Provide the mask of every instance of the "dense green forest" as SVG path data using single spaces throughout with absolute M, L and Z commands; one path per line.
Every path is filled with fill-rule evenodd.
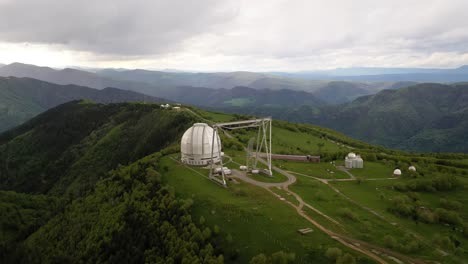
M 68 103 L 40 115 L 23 125 L 0 135 L 0 182 L 2 211 L 7 214 L 2 220 L 2 257 L 10 261 L 19 259 L 24 262 L 37 261 L 65 261 L 64 257 L 73 262 L 93 262 L 113 257 L 137 260 L 146 259 L 161 263 L 171 262 L 164 257 L 191 254 L 190 258 L 215 259 L 212 246 L 208 246 L 207 237 L 201 237 L 201 231 L 191 224 L 190 216 L 187 212 L 190 202 L 177 200 L 169 190 L 159 183 L 157 173 L 152 167 L 157 165 L 156 158 L 127 167 L 132 162 L 166 147 L 177 139 L 192 119 L 188 114 L 159 110 L 158 105 L 130 104 L 101 105 L 82 101 Z M 167 248 L 156 246 L 154 238 L 160 243 L 163 236 L 169 239 L 179 239 Z M 153 211 L 166 225 L 154 225 L 160 219 L 144 211 L 150 204 L 161 211 Z M 129 244 L 124 241 L 142 239 L 140 246 L 136 243 L 125 249 L 117 245 Z M 135 234 L 148 234 L 152 231 L 161 234 L 157 239 L 153 237 L 145 238 Z M 142 228 L 139 233 L 134 234 L 128 230 L 138 226 Z M 174 217 L 179 217 L 185 221 L 169 221 Z M 75 250 L 78 244 L 84 245 L 79 251 Z M 43 237 L 56 236 L 52 241 Z M 48 245 L 43 241 L 57 242 Z M 177 222 L 181 226 L 171 226 Z M 179 234 L 170 237 L 173 232 Z M 105 226 L 98 226 L 99 221 Z M 92 247 L 95 252 L 88 252 Z M 187 236 L 197 240 L 191 241 Z
M 0 135 L 0 207 L 2 213 L 0 231 L 0 262 L 5 263 L 90 263 L 103 262 L 108 263 L 224 263 L 224 254 L 234 260 L 239 253 L 233 248 L 220 248 L 220 244 L 227 245 L 232 239 L 221 233 L 219 227 L 208 225 L 202 220 L 192 218 L 191 210 L 193 199 L 176 197 L 173 187 L 162 182 L 160 160 L 162 156 L 178 150 L 177 142 L 181 135 L 198 118 L 191 113 L 162 109 L 156 104 L 97 104 L 87 101 L 75 101 L 60 106 L 41 114 L 22 125 Z M 260 255 L 271 260 L 290 260 L 291 256 L 281 251 L 273 255 Z

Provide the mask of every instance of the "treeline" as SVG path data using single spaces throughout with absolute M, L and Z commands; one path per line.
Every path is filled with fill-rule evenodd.
M 454 176 L 447 176 L 437 176 L 433 178 L 427 179 L 412 179 L 405 182 L 401 182 L 393 185 L 394 189 L 398 191 L 405 192 L 411 191 L 416 192 L 428 192 L 447 191 L 451 191 L 463 188 L 463 183 L 458 179 Z
M 158 263 L 224 263 L 223 255 L 216 253 L 220 251 L 212 241 L 217 234 L 208 227 L 194 222 L 190 214 L 193 201 L 178 199 L 170 187 L 162 185 L 160 174 L 156 171 L 161 154 L 157 153 L 130 165 L 112 171 L 108 177 L 98 182 L 94 191 L 86 197 L 78 198 L 66 207 L 64 211 L 51 219 L 48 223 L 33 234 L 12 252 L 10 252 L 5 260 L 10 263 L 141 263 L 145 262 Z
M 461 209 L 462 205 L 458 202 L 454 201 L 448 201 L 444 199 L 441 199 L 440 204 L 441 207 L 434 209 L 429 208 L 423 205 L 420 201 L 418 195 L 414 193 L 410 193 L 409 195 L 399 195 L 392 198 L 392 202 L 388 209 L 388 211 L 401 217 L 409 218 L 417 222 L 421 222 L 431 224 L 445 224 L 450 225 L 462 232 L 464 236 L 468 237 L 468 234 L 465 230 L 468 226 L 463 220 L 457 211 Z

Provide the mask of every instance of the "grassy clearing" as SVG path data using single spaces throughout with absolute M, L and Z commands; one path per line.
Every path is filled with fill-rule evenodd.
M 364 181 L 360 184 L 349 182 L 335 182 L 331 183 L 344 194 L 352 198 L 357 202 L 376 211 L 383 216 L 389 221 L 395 223 L 404 230 L 410 230 L 414 233 L 423 238 L 422 242 L 429 246 L 433 246 L 433 240 L 436 235 L 449 236 L 455 235 L 452 227 L 435 224 L 427 224 L 420 221 L 416 222 L 411 219 L 398 217 L 387 211 L 392 202 L 392 198 L 398 195 L 402 195 L 401 192 L 394 191 L 391 187 L 397 180 L 382 180 L 380 181 Z M 438 204 L 441 197 L 450 200 L 458 200 L 457 197 L 467 197 L 463 190 L 458 191 L 447 193 L 439 193 L 437 196 L 432 193 L 420 193 L 417 195 L 422 206 L 429 208 L 433 207 Z M 464 238 L 459 234 L 457 238 L 461 244 L 462 248 L 467 248 L 468 243 L 468 239 Z M 454 262 L 453 255 L 446 259 L 447 262 Z M 460 213 L 463 217 L 467 217 L 463 210 Z M 404 181 L 404 179 L 399 179 L 398 181 Z M 436 255 L 432 257 L 441 257 Z
M 300 173 L 314 177 L 326 179 L 346 179 L 351 177 L 344 172 L 336 169 L 336 167 L 331 164 L 326 162 L 318 163 L 301 162 L 287 161 L 274 161 L 275 166 L 277 166 L 285 170 L 291 171 L 295 172 Z
M 287 181 L 287 177 L 281 174 L 273 172 L 273 177 L 270 177 L 266 175 L 262 174 L 253 174 L 249 173 L 248 176 L 249 177 L 253 179 L 261 182 L 274 183 L 279 183 Z
M 193 108 L 190 109 L 202 117 L 206 119 L 210 120 L 214 122 L 228 122 L 233 120 L 233 116 L 231 115 L 218 112 L 210 112 L 199 109 Z
M 393 172 L 393 168 L 387 165 L 377 162 L 372 162 L 364 161 L 364 168 L 360 169 L 351 169 L 349 170 L 354 176 L 364 178 L 362 179 L 371 178 L 387 178 L 392 177 Z
M 172 160 L 168 157 L 164 157 L 161 161 L 161 166 L 167 168 L 163 175 L 164 181 L 173 186 L 177 194 L 195 201 L 193 210 L 196 217 L 203 216 L 210 225 L 219 225 L 223 235 L 229 234 L 233 237 L 231 246 L 239 250 L 239 257 L 235 260 L 225 259 L 229 262 L 247 263 L 251 257 L 260 253 L 271 253 L 281 250 L 296 253 L 296 263 L 324 262 L 323 254 L 328 247 L 338 247 L 346 251 L 342 246 L 321 232 L 315 232 L 309 235 L 303 236 L 297 233 L 297 229 L 313 226 L 304 219 L 298 216 L 294 209 L 265 190 L 243 183 L 233 185 L 228 189 L 223 188 L 204 177 Z M 317 252 L 311 258 L 307 258 L 307 252 Z
M 399 226 L 395 226 L 381 219 L 357 205 L 347 200 L 343 197 L 324 184 L 309 178 L 298 176 L 298 182 L 289 188 L 298 194 L 308 203 L 339 222 L 344 226 L 346 231 L 354 237 L 381 246 L 386 247 L 384 239 L 386 235 L 390 235 L 396 238 L 404 238 L 407 230 Z M 427 244 L 421 243 L 421 248 L 411 252 L 405 252 L 405 254 L 416 256 L 429 256 L 438 258 L 432 250 Z M 354 182 L 348 182 L 345 184 L 359 186 Z M 353 194 L 359 196 L 359 193 Z M 391 220 L 397 220 L 395 217 Z M 354 199 L 353 195 L 349 196 Z M 371 199 L 370 197 L 364 198 Z M 378 199 L 371 197 L 376 200 Z
M 302 132 L 298 132 L 292 131 L 282 128 L 277 127 L 273 127 L 272 148 L 274 153 L 297 154 L 307 154 L 316 155 L 321 152 L 333 152 L 338 151 L 344 148 L 330 142 L 328 140 L 322 139 L 314 135 Z M 319 147 L 318 144 L 323 144 L 323 147 Z

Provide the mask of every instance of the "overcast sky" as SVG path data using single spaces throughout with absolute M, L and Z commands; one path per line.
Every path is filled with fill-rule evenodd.
M 98 0 L 0 0 L 0 63 L 20 62 L 57 67 L 70 66 L 143 68 L 154 69 L 174 69 L 208 71 L 230 71 L 239 70 L 262 71 L 292 71 L 364 66 L 395 67 L 456 67 L 468 63 L 468 0 L 246 0 Z

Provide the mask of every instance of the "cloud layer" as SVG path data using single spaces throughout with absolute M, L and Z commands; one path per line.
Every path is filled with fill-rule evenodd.
M 468 63 L 468 18 L 465 13 L 468 8 L 468 0 L 390 0 L 386 1 L 364 0 L 349 1 L 345 0 L 266 0 L 246 1 L 201 0 L 193 1 L 176 0 L 166 1 L 124 0 L 83 1 L 61 0 L 0 0 L 0 41 L 9 46 L 24 43 L 35 45 L 48 46 L 51 54 L 67 52 L 72 64 L 76 63 L 109 66 L 115 64 L 139 67 L 196 69 L 203 70 L 300 70 L 356 66 L 400 66 L 451 67 Z

